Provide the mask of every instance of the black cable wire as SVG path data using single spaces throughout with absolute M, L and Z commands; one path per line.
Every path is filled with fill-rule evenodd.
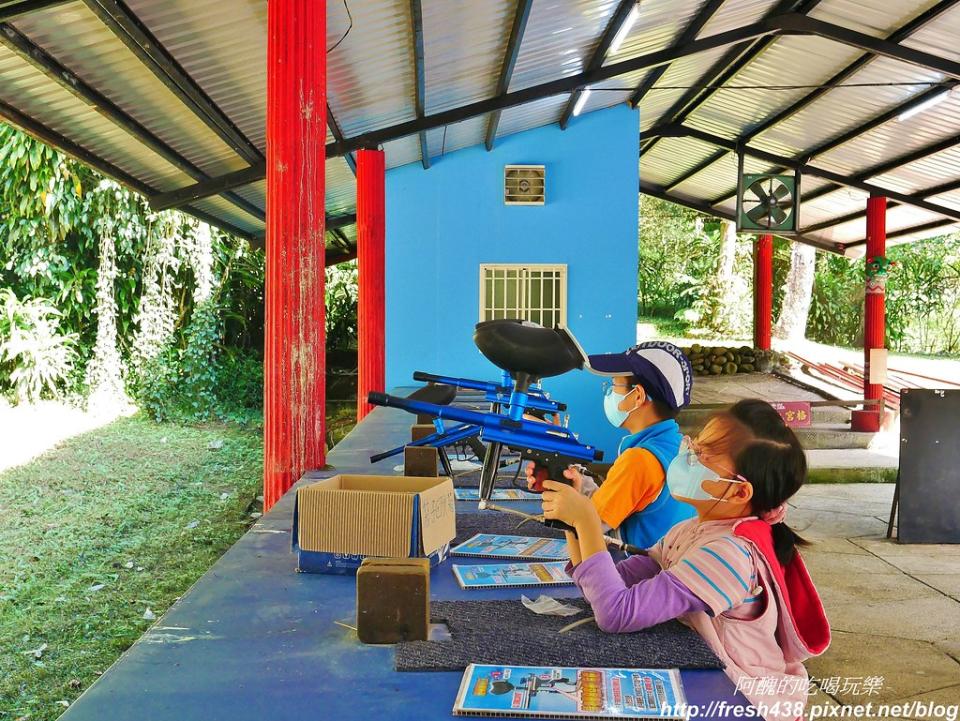
M 347 4 L 347 0 L 343 0 L 344 6 L 348 16 L 349 24 L 347 29 L 336 43 L 326 51 L 328 55 L 336 49 L 345 39 L 352 29 L 353 25 L 353 17 Z

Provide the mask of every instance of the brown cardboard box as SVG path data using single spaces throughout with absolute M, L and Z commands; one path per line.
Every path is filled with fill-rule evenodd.
M 421 478 L 401 476 L 351 475 L 342 474 L 299 488 L 294 511 L 292 543 L 298 554 L 298 570 L 304 572 L 335 573 L 355 573 L 364 557 L 395 558 L 427 557 L 433 565 L 446 557 L 450 542 L 456 535 L 453 482 L 448 478 Z

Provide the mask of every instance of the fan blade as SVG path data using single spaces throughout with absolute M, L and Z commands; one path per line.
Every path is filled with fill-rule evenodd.
M 766 227 L 770 224 L 766 222 L 767 218 L 767 207 L 760 204 L 746 213 L 747 217 L 756 224 Z
M 765 204 L 769 202 L 769 196 L 763 187 L 763 179 L 756 181 L 748 187 L 747 192 L 750 192 L 757 196 L 760 202 Z
M 770 209 L 770 216 L 776 225 L 781 225 L 785 221 L 787 217 L 787 213 L 779 207 L 775 206 Z
M 776 189 L 773 194 L 776 199 L 779 200 L 791 194 L 790 190 L 785 184 L 781 183 Z

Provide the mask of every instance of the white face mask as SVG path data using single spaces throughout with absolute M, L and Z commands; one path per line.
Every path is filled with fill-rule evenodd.
M 703 465 L 690 445 L 689 439 L 685 438 L 681 445 L 679 453 L 667 469 L 666 482 L 671 495 L 681 500 L 726 501 L 727 499 L 713 496 L 703 488 L 703 482 L 709 480 L 720 480 L 732 484 L 743 484 L 747 480 L 738 476 L 736 480 L 720 477 L 717 472 L 710 469 Z

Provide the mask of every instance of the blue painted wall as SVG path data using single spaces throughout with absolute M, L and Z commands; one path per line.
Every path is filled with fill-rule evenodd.
M 636 332 L 639 123 L 637 112 L 621 106 L 575 118 L 565 132 L 554 125 L 500 138 L 491 153 L 481 145 L 439 157 L 428 171 L 416 164 L 389 170 L 386 179 L 386 342 L 387 388 L 410 384 L 413 370 L 496 381 L 500 372 L 481 355 L 472 342 L 472 330 L 479 317 L 479 265 L 483 263 L 567 263 L 567 323 L 588 353 L 620 351 L 635 343 Z M 603 417 L 599 376 L 577 371 L 545 381 L 544 388 L 571 408 L 571 428 L 586 442 L 604 448 L 611 461 L 622 432 L 612 428 Z M 547 201 L 544 206 L 505 206 L 502 199 L 503 167 L 508 164 L 545 164 Z

